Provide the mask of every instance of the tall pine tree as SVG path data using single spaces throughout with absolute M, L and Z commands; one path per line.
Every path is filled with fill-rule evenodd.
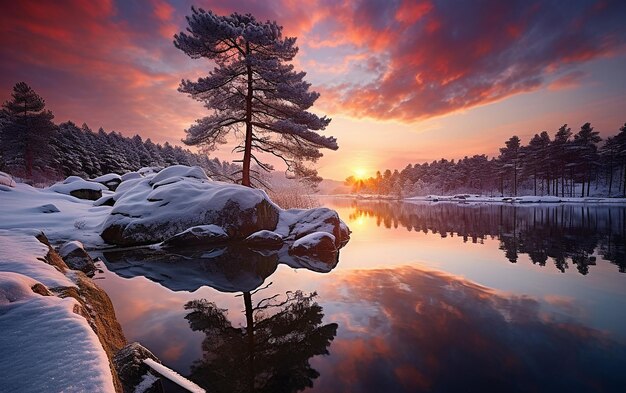
M 320 180 L 315 170 L 304 165 L 305 161 L 315 162 L 321 155 L 320 148 L 338 149 L 336 139 L 318 134 L 330 123 L 330 118 L 320 117 L 308 111 L 320 95 L 309 90 L 310 84 L 304 81 L 305 72 L 294 72 L 294 66 L 289 63 L 297 53 L 296 38 L 282 36 L 282 27 L 273 22 L 259 22 L 251 15 L 234 13 L 228 16 L 218 16 L 212 12 L 192 7 L 192 15 L 187 17 L 188 24 L 187 33 L 182 32 L 174 37 L 174 45 L 194 59 L 204 57 L 218 65 L 209 75 L 196 81 L 182 80 L 179 90 L 204 103 L 213 113 L 197 122 L 188 129 L 185 143 L 192 145 L 203 145 L 213 148 L 226 141 L 226 136 L 232 132 L 243 130 L 243 140 L 234 150 L 242 154 L 242 185 L 251 186 L 251 165 L 253 161 L 264 169 L 271 167 L 257 158 L 257 153 L 267 153 L 281 159 L 287 166 L 288 173 L 313 181 Z
M 52 151 L 49 147 L 49 143 L 57 128 L 52 121 L 54 117 L 52 113 L 45 109 L 45 101 L 28 85 L 24 82 L 19 82 L 14 86 L 11 100 L 5 102 L 2 106 L 4 110 L 5 123 L 1 130 L 1 147 L 4 164 L 11 172 L 31 178 L 34 170 L 41 172 L 49 171 L 52 163 Z

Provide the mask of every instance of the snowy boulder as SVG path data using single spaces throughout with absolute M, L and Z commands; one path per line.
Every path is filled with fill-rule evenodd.
M 220 227 L 216 225 L 210 224 L 206 225 L 194 226 L 165 240 L 162 245 L 165 247 L 179 247 L 192 246 L 207 245 L 217 243 L 221 243 L 227 241 L 229 238 L 226 232 Z
M 11 175 L 8 174 L 3 172 L 0 172 L 0 185 L 10 187 L 12 188 L 16 186 L 16 184 L 14 180 Z
M 255 248 L 257 247 L 264 248 L 279 248 L 283 245 L 283 240 L 282 236 L 272 231 L 266 230 L 262 230 L 252 234 L 246 238 L 244 242 L 248 245 Z
M 108 243 L 119 245 L 143 244 L 160 242 L 194 226 L 213 224 L 221 227 L 231 239 L 243 239 L 253 233 L 263 229 L 274 229 L 278 222 L 279 208 L 271 202 L 264 191 L 237 185 L 211 181 L 201 168 L 176 165 L 164 169 L 156 175 L 128 181 L 134 184 L 125 187 L 126 182 L 121 183 L 116 192 L 115 205 L 103 223 L 101 229 L 101 237 Z
M 92 259 L 83 248 L 83 244 L 78 241 L 71 241 L 67 242 L 59 248 L 58 253 L 69 267 L 74 270 L 79 270 L 83 272 L 89 277 L 93 277 L 97 269 Z
M 350 231 L 346 224 L 340 219 L 336 211 L 326 208 L 316 208 L 307 210 L 292 209 L 281 212 L 280 221 L 276 231 L 285 235 L 288 240 L 297 240 L 307 235 L 318 232 L 325 232 L 333 235 L 336 248 L 338 248 L 349 240 L 350 235 Z
M 143 177 L 140 173 L 136 172 L 130 172 L 123 174 L 121 177 L 121 181 L 123 182 L 129 180 L 136 179 L 140 179 Z
M 77 176 L 71 176 L 61 183 L 57 183 L 49 187 L 49 190 L 59 193 L 73 196 L 80 199 L 97 200 L 102 197 L 102 190 L 108 190 L 107 187 L 99 183 L 91 181 L 87 181 Z
M 337 251 L 335 236 L 327 232 L 314 232 L 300 238 L 293 243 L 289 251 L 292 254 L 298 255 L 315 254 L 336 253 Z
M 102 184 L 108 188 L 109 190 L 114 191 L 119 185 L 122 181 L 122 177 L 119 175 L 114 173 L 110 173 L 95 178 L 90 181 L 96 182 Z
M 43 204 L 45 205 L 38 206 L 36 209 L 38 212 L 48 214 L 53 213 L 57 213 L 61 211 L 53 204 Z
M 146 176 L 160 172 L 160 171 L 164 168 L 155 166 L 153 167 L 143 167 L 141 168 L 137 171 L 140 175 L 145 176 Z

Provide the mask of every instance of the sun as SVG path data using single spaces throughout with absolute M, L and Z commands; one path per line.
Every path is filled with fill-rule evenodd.
M 367 176 L 367 170 L 363 168 L 357 168 L 353 170 L 355 177 L 356 178 L 360 180 L 365 179 Z

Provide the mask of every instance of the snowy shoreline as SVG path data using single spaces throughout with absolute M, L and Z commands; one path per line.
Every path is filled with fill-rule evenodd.
M 421 203 L 425 202 L 436 203 L 444 202 L 451 203 L 480 203 L 517 205 L 528 204 L 626 204 L 626 198 L 608 197 L 567 197 L 545 196 L 494 196 L 494 197 L 471 194 L 443 195 L 433 195 L 401 198 L 385 195 L 332 194 L 326 195 L 316 195 L 317 197 L 332 198 L 339 198 L 370 201 L 405 202 L 412 203 Z

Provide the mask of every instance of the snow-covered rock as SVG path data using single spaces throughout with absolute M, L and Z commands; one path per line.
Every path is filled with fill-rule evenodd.
M 0 172 L 0 185 L 10 187 L 15 187 L 16 183 L 12 177 L 12 176 L 4 172 Z
M 59 248 L 58 252 L 68 266 L 72 269 L 82 271 L 90 277 L 94 275 L 97 269 L 92 259 L 84 249 L 83 244 L 78 241 L 68 241 Z
M 108 188 L 102 184 L 92 181 L 88 181 L 76 176 L 71 176 L 62 182 L 54 184 L 47 189 L 59 193 L 73 196 L 80 199 L 96 200 L 102 197 L 102 190 L 108 190 Z
M 293 243 L 289 251 L 290 253 L 303 255 L 304 254 L 313 253 L 317 254 L 337 252 L 336 239 L 333 235 L 327 232 L 315 232 L 306 235 L 300 238 Z
M 242 239 L 257 231 L 264 229 L 274 229 L 278 221 L 279 208 L 270 201 L 264 191 L 237 185 L 211 181 L 201 168 L 178 165 L 166 168 L 153 176 L 127 181 L 134 183 L 126 187 L 123 181 L 115 192 L 121 193 L 109 215 L 102 225 L 101 236 L 108 243 L 120 245 L 145 244 L 162 241 L 193 226 L 212 224 L 222 227 L 229 237 L 235 239 Z
M 143 177 L 140 173 L 136 172 L 130 172 L 123 174 L 121 177 L 121 181 L 123 182 L 129 180 L 136 179 L 140 179 Z
M 216 243 L 221 243 L 227 241 L 229 238 L 226 232 L 219 226 L 211 224 L 207 225 L 194 226 L 165 240 L 162 244 L 165 247 L 180 247 L 202 245 L 208 245 Z
M 336 211 L 326 208 L 315 208 L 307 210 L 295 209 L 286 210 L 281 212 L 280 219 L 276 232 L 282 235 L 285 239 L 292 240 L 296 240 L 313 233 L 318 232 L 325 232 L 334 236 L 336 249 L 349 240 L 350 231 L 346 224 L 340 219 Z
M 119 185 L 122 181 L 122 177 L 119 175 L 114 173 L 110 173 L 95 178 L 90 180 L 98 183 L 105 185 L 109 190 L 114 191 Z
M 245 243 L 252 247 L 271 248 L 281 247 L 284 242 L 282 236 L 275 232 L 267 230 L 262 230 L 252 234 L 245 239 Z
M 38 207 L 37 206 L 37 211 L 41 213 L 49 214 L 52 213 L 58 213 L 61 211 L 53 204 L 45 204 Z
M 128 344 L 117 352 L 113 358 L 113 362 L 118 373 L 120 380 L 125 391 L 133 391 L 137 392 L 139 386 L 146 378 L 146 376 L 152 375 L 149 366 L 143 363 L 145 359 L 152 359 L 158 362 L 158 360 L 154 354 L 137 342 Z M 145 391 L 158 379 L 154 378 L 151 384 L 147 384 Z
M 137 172 L 141 175 L 143 176 L 147 176 L 153 174 L 155 174 L 159 172 L 164 168 L 161 167 L 156 166 L 152 167 L 144 167 L 140 168 Z

